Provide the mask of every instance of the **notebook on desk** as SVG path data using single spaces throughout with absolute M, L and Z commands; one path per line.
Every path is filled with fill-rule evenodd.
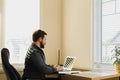
M 75 61 L 76 57 L 71 56 L 67 56 L 64 62 L 63 66 L 63 70 L 58 72 L 60 73 L 58 74 L 70 74 L 79 73 L 81 71 L 72 71 L 73 65 Z

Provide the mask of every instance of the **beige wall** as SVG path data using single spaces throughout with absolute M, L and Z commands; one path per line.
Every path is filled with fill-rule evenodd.
M 74 67 L 77 68 L 88 69 L 92 69 L 92 61 L 93 63 L 92 58 L 93 58 L 92 55 L 93 54 L 92 51 L 93 47 L 92 46 L 92 26 L 93 28 L 92 24 L 93 20 L 92 16 L 93 18 L 92 10 L 93 6 L 91 5 L 93 5 L 93 1 L 91 0 L 63 0 L 63 6 L 62 4 L 63 8 L 63 14 L 62 18 L 63 24 L 63 33 L 62 31 L 63 35 L 62 36 L 63 46 L 62 46 L 64 58 L 65 57 L 69 55 L 71 56 L 75 56 L 77 57 Z
M 41 0 L 41 22 L 40 20 L 41 25 L 41 29 L 45 30 L 48 33 L 47 44 L 45 48 L 45 51 L 47 59 L 47 63 L 50 64 L 56 64 L 57 62 L 57 57 L 58 49 L 62 50 L 62 59 L 63 59 L 68 55 L 76 56 L 77 58 L 77 60 L 74 67 L 79 68 L 90 69 L 92 66 L 92 43 L 91 45 L 92 39 L 91 35 L 92 33 L 92 16 L 92 2 L 94 1 L 90 0 Z M 0 11 L 0 18 L 1 16 L 1 9 Z M 0 27 L 1 25 L 1 21 L 0 22 Z M 0 37 L 1 39 L 1 35 Z M 0 0 L 1 1 L 3 0 Z M 1 17 L 0 19 L 1 20 Z
M 2 45 L 1 39 L 2 39 L 1 33 L 2 31 L 1 25 L 2 27 L 2 0 L 0 0 L 0 49 Z
M 45 48 L 47 63 L 50 64 L 56 64 L 57 62 L 57 57 L 58 49 L 62 50 L 61 49 L 61 16 L 62 18 L 61 13 L 61 0 L 41 0 L 41 14 L 40 18 L 41 22 L 40 21 L 41 25 L 41 29 L 45 30 L 48 34 L 47 37 L 47 44 Z
M 48 40 L 45 50 L 47 59 L 47 63 L 53 64 L 57 63 L 57 53 L 58 49 L 62 50 L 62 63 L 64 59 L 67 55 L 73 56 L 76 56 L 77 58 L 76 62 L 74 67 L 76 68 L 91 69 L 93 61 L 92 60 L 92 52 L 93 48 L 92 43 L 92 25 L 93 13 L 92 15 L 93 1 L 91 0 L 41 0 L 41 28 L 46 31 L 47 31 L 48 35 L 47 42 Z M 62 45 L 62 49 L 61 47 Z

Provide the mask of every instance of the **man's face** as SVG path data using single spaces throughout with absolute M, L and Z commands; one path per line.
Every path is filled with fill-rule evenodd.
M 40 47 L 43 48 L 44 48 L 44 47 L 46 44 L 46 34 L 43 39 L 41 37 L 40 40 Z

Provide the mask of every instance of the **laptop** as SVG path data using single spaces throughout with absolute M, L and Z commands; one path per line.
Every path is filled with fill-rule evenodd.
M 79 73 L 81 71 L 72 71 L 73 65 L 76 59 L 76 57 L 72 56 L 67 56 L 64 62 L 63 66 L 63 70 L 58 72 L 60 73 L 58 74 L 70 74 Z

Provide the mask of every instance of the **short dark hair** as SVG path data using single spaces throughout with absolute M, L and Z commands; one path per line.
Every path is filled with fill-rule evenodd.
M 41 36 L 42 40 L 46 34 L 47 36 L 47 33 L 46 32 L 39 29 L 35 31 L 34 30 L 32 37 L 32 39 L 35 43 Z

